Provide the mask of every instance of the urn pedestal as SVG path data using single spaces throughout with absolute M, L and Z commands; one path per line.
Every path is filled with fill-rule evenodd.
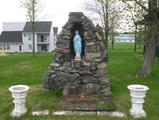
M 25 99 L 27 95 L 27 91 L 29 90 L 29 87 L 25 85 L 14 85 L 16 86 L 11 86 L 9 89 L 9 90 L 11 93 L 14 100 L 13 99 L 14 107 L 14 108 L 10 115 L 13 117 L 19 117 L 27 112 L 27 110 L 25 106 Z
M 135 118 L 137 118 L 146 117 L 146 113 L 143 108 L 144 98 L 146 95 L 146 91 L 150 89 L 146 86 L 140 85 L 129 85 L 128 88 L 130 92 L 131 99 L 132 105 L 130 110 L 130 114 Z

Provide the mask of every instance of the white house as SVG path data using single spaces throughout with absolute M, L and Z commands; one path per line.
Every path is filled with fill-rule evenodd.
M 4 23 L 3 25 L 3 29 L 2 33 L 0 37 L 0 50 L 4 50 L 7 52 L 32 52 L 33 46 L 32 34 L 31 23 L 29 22 L 25 22 L 27 23 Z M 43 22 L 38 22 L 36 23 L 35 36 L 35 52 L 50 52 L 54 50 L 55 48 L 56 37 L 57 33 L 55 30 L 57 30 L 57 28 L 53 28 L 52 22 L 50 21 L 41 21 Z M 54 31 L 56 32 L 54 35 Z
M 8 52 L 18 52 L 22 51 L 22 45 L 23 47 L 22 38 L 22 31 L 6 31 L 8 32 L 4 31 L 3 31 L 0 37 L 0 51 L 2 50 Z
M 0 51 L 3 50 L 9 52 L 17 52 L 21 51 L 21 48 L 23 44 L 22 41 L 22 32 L 24 28 L 25 24 L 24 22 L 11 22 L 7 23 L 3 23 L 2 28 L 3 26 L 2 31 L 0 38 Z

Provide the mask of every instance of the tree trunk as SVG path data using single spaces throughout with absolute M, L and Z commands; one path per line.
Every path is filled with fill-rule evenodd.
M 106 53 L 106 59 L 108 62 L 108 44 L 109 30 L 109 20 L 108 22 L 109 18 L 108 20 L 109 15 L 108 17 L 109 13 L 108 12 L 109 0 L 106 0 L 105 7 L 105 39 Z
M 144 77 L 151 76 L 152 72 L 153 60 L 154 62 L 155 55 L 156 45 L 158 29 L 158 17 L 157 4 L 157 0 L 149 0 L 148 2 L 149 6 L 148 15 L 148 31 L 147 35 L 148 33 L 148 38 L 147 42 L 146 49 L 144 57 L 143 66 L 142 64 L 142 69 L 138 72 L 137 76 L 140 77 Z
M 137 76 L 140 77 L 144 77 L 151 76 L 152 70 L 153 61 L 154 61 L 155 52 L 156 46 L 155 48 L 156 40 L 152 35 L 152 37 L 151 40 L 152 38 L 151 42 L 150 42 L 147 44 L 144 58 L 142 69 L 138 72 Z
M 33 57 L 35 57 L 35 1 L 33 0 L 32 3 L 32 9 L 33 7 L 32 12 L 32 19 L 33 17 L 32 22 L 32 27 L 33 41 Z
M 155 54 L 156 47 L 157 35 L 157 27 L 156 25 L 158 24 L 152 23 L 153 24 L 149 30 L 149 37 L 147 37 L 151 39 L 147 40 L 146 49 L 144 57 L 144 61 L 143 62 L 142 68 L 137 74 L 138 77 L 144 77 L 151 76 L 152 72 L 153 60 L 154 62 Z
M 35 57 L 35 24 L 34 22 L 33 29 L 33 57 Z
M 115 44 L 114 36 L 112 36 L 112 43 L 111 41 L 112 46 L 112 50 L 114 50 L 114 42 Z
M 108 30 L 105 30 L 105 43 L 106 49 L 108 52 L 108 34 L 109 36 Z
M 109 36 L 108 26 L 107 28 L 108 24 L 107 22 L 109 21 L 105 21 L 104 35 L 104 39 L 105 51 L 104 50 L 105 56 L 104 57 L 107 62 L 108 60 L 108 34 Z M 103 55 L 104 55 L 104 54 L 103 53 Z
M 112 29 L 111 36 L 111 40 L 112 50 L 114 50 L 115 37 L 114 29 Z

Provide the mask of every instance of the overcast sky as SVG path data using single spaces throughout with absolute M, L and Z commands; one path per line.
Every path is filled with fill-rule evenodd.
M 42 5 L 44 5 L 43 12 L 41 15 L 46 15 L 50 17 L 45 17 L 42 19 L 39 20 L 46 20 L 53 21 L 53 26 L 55 27 L 59 27 L 59 30 L 61 30 L 61 27 L 67 22 L 68 18 L 69 11 L 70 12 L 77 12 L 81 11 L 84 12 L 84 1 L 87 1 L 85 0 L 40 0 Z M 0 34 L 2 30 L 2 23 L 5 22 L 25 22 L 26 20 L 26 10 L 22 7 L 21 6 L 21 1 L 23 0 L 0 0 Z M 120 29 L 119 31 L 121 32 L 125 31 L 129 31 L 129 24 L 126 23 L 125 18 L 121 18 L 125 21 L 122 21 L 121 24 L 125 27 L 123 27 L 125 30 Z M 92 17 L 92 14 L 88 16 L 91 17 Z M 133 22 L 129 23 L 132 24 L 132 23 Z
M 45 6 L 43 10 L 45 15 L 48 14 L 46 15 L 50 17 L 47 17 L 40 20 L 49 20 L 53 21 L 53 25 L 56 26 L 60 27 L 64 25 L 66 22 L 67 21 L 69 12 L 79 11 L 83 11 L 83 4 L 84 0 L 40 0 L 44 5 Z M 5 22 L 21 22 L 26 21 L 26 15 L 25 17 L 26 12 L 24 8 L 21 7 L 21 3 L 19 2 L 22 0 L 0 0 L 0 33 L 2 29 L 2 23 Z

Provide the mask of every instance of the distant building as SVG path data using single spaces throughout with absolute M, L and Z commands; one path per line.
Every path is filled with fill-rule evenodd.
M 27 23 L 4 23 L 3 26 L 3 30 L 0 36 L 0 50 L 3 50 L 7 52 L 32 52 L 33 46 L 32 38 L 32 34 L 31 23 L 29 22 L 25 22 Z M 50 52 L 54 50 L 55 48 L 55 46 L 57 33 L 58 32 L 54 33 L 55 31 L 52 25 L 52 22 L 50 21 L 45 21 L 41 22 L 37 22 L 36 24 L 35 37 L 35 52 Z
M 115 37 L 115 41 L 118 42 L 135 42 L 135 34 L 121 34 L 123 33 L 120 34 L 116 36 Z

